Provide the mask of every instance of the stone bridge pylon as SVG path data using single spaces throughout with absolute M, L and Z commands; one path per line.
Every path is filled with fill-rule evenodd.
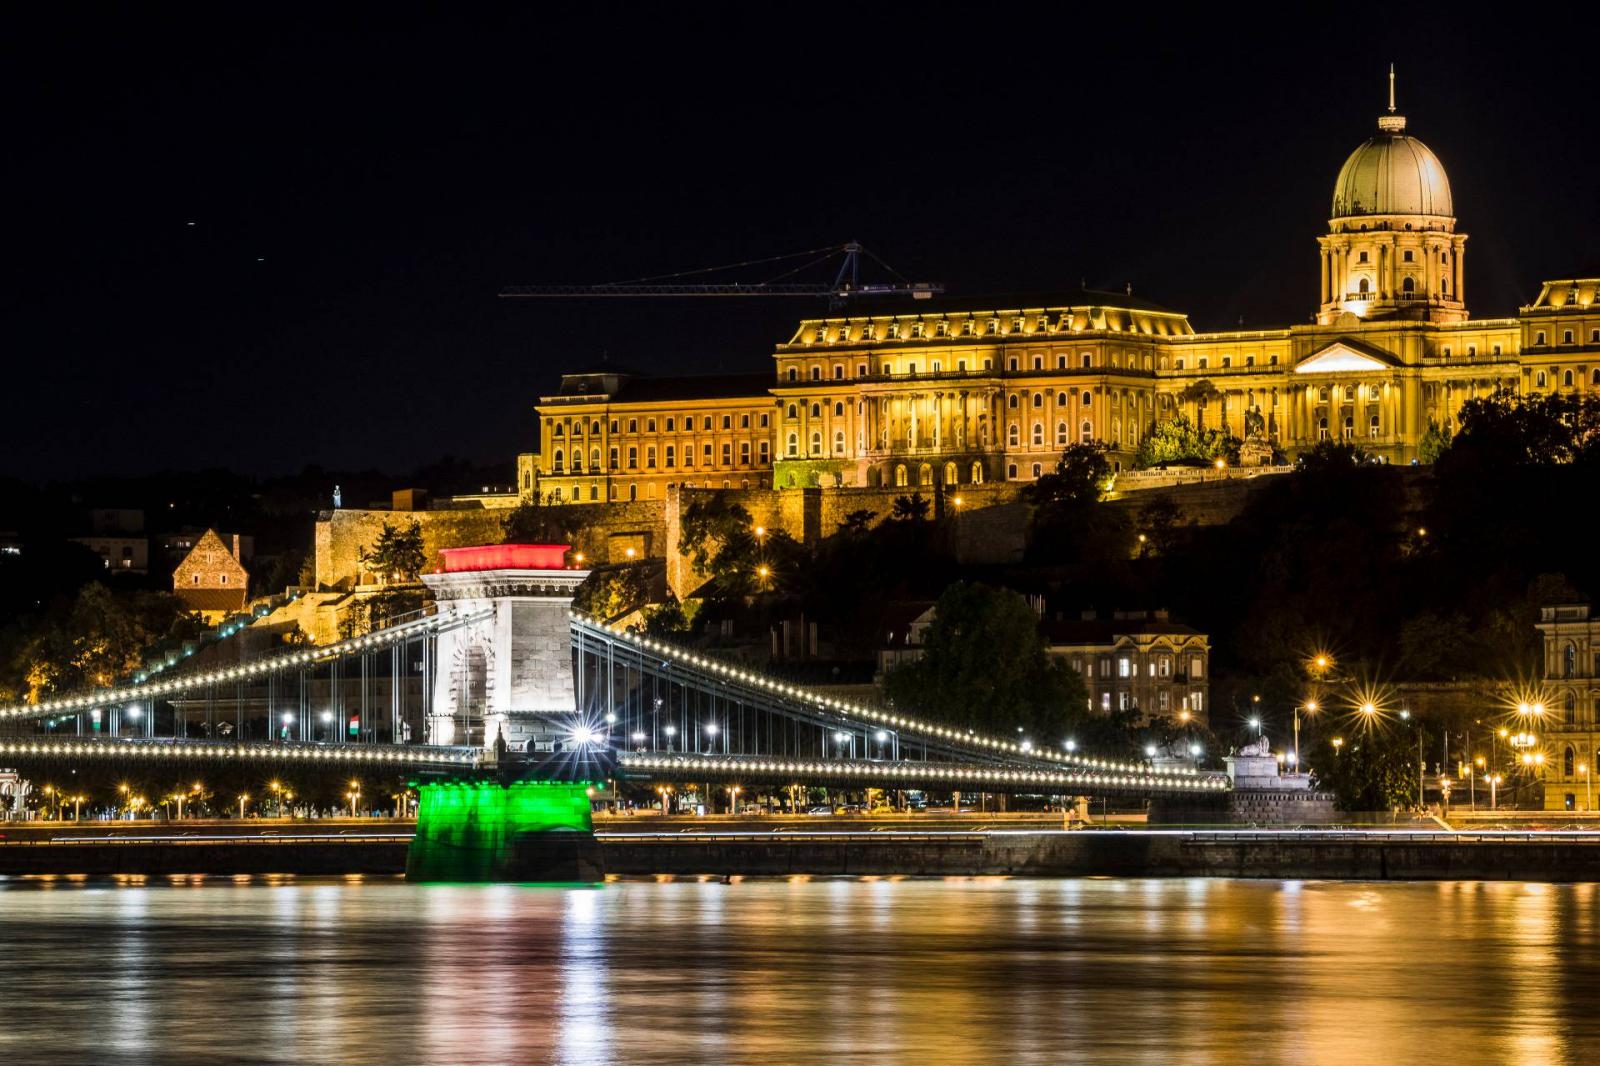
M 576 709 L 568 613 L 576 590 L 590 572 L 565 565 L 570 545 L 510 544 L 444 549 L 442 570 L 421 576 L 442 608 L 451 607 L 468 616 L 481 615 L 479 620 L 439 634 L 426 743 L 465 745 L 491 749 L 502 735 L 509 750 L 549 750 L 544 746 L 565 736 Z

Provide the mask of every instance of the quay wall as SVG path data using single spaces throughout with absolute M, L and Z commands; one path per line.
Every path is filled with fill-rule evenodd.
M 1560 882 L 1600 880 L 1600 842 L 1546 836 L 1454 840 L 1442 833 L 1407 840 L 1406 835 L 1113 832 L 1081 831 L 921 834 L 681 834 L 627 837 L 598 835 L 606 872 L 612 875 L 845 876 L 870 875 L 1068 877 L 1086 876 L 1288 878 L 1370 880 L 1518 880 Z M 0 875 L 161 875 L 196 874 L 397 875 L 405 869 L 407 843 L 401 840 L 343 842 L 286 838 L 269 842 L 205 841 L 178 843 L 132 839 L 67 844 L 0 842 Z

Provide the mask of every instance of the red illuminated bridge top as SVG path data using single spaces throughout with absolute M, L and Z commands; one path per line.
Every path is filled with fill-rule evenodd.
M 566 554 L 572 546 L 568 544 L 503 544 L 441 549 L 442 572 L 453 573 L 498 570 L 558 570 L 567 568 Z

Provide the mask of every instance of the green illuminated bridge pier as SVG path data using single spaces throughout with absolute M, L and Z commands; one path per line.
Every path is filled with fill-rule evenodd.
M 987 792 L 1083 796 L 1195 798 L 1228 790 L 1227 776 L 1186 767 L 1161 767 L 1039 747 L 1014 738 L 987 736 L 921 719 L 913 709 L 872 706 L 818 691 L 572 611 L 573 593 L 588 573 L 565 566 L 566 545 L 501 545 L 445 550 L 442 570 L 423 576 L 437 603 L 430 611 L 373 633 L 324 646 L 291 649 L 235 664 L 169 668 L 93 691 L 0 708 L 0 758 L 9 763 L 102 759 L 205 765 L 221 762 L 390 768 L 415 775 L 422 795 L 418 832 L 412 871 L 422 877 L 501 879 L 548 867 L 586 878 L 592 855 L 575 841 L 588 837 L 589 789 L 610 781 Z

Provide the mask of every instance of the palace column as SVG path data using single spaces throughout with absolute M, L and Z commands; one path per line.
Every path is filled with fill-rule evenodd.
M 1327 304 L 1329 297 L 1330 265 L 1328 248 L 1324 248 L 1320 257 L 1322 302 Z

